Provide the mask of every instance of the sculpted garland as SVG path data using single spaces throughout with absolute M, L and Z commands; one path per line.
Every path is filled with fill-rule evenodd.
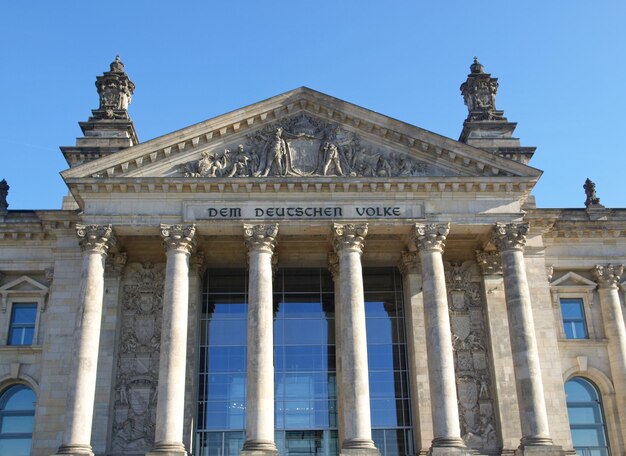
M 269 176 L 288 177 L 319 176 L 380 177 L 405 177 L 426 175 L 427 165 L 404 154 L 385 151 L 361 144 L 359 137 L 353 133 L 342 129 L 339 125 L 322 122 L 305 114 L 301 114 L 284 120 L 247 135 L 243 144 L 238 145 L 235 151 L 227 149 L 223 151 L 203 151 L 200 159 L 181 164 L 180 171 L 187 177 L 265 177 Z

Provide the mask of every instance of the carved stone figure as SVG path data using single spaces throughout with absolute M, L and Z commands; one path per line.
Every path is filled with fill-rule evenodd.
M 156 409 L 156 397 L 158 377 L 164 274 L 164 265 L 132 263 L 126 267 L 122 284 L 122 313 L 120 321 L 121 334 L 117 358 L 116 393 L 111 448 L 118 454 L 143 454 L 153 447 Z
M 472 121 L 497 120 L 504 119 L 502 111 L 496 111 L 495 99 L 498 87 L 497 78 L 492 78 L 490 74 L 484 72 L 484 67 L 475 56 L 474 61 L 470 68 L 471 72 L 466 81 L 460 87 L 464 100 L 469 112 L 467 120 Z
M 586 196 L 585 207 L 596 206 L 600 206 L 600 200 L 596 194 L 596 184 L 588 178 L 587 178 L 583 187 L 585 191 Z
M 496 425 L 493 413 L 493 398 L 491 390 L 491 376 L 487 360 L 489 359 L 484 309 L 479 283 L 472 281 L 472 270 L 477 267 L 473 262 L 452 261 L 445 264 L 446 285 L 449 292 L 450 316 L 459 402 L 459 415 L 461 419 L 461 427 L 462 437 L 468 447 L 478 450 L 492 451 L 498 448 Z
M 115 61 L 110 64 L 110 71 L 104 73 L 103 76 L 97 76 L 96 85 L 100 99 L 100 104 L 98 109 L 94 111 L 94 118 L 111 118 L 128 119 L 127 109 L 131 101 L 135 86 L 125 73 L 123 64 L 117 55 Z
M 7 210 L 9 205 L 7 201 L 8 192 L 10 188 L 6 180 L 4 178 L 0 183 L 0 211 L 5 211 Z
M 308 176 L 393 177 L 406 177 L 424 175 L 428 172 L 437 174 L 434 169 L 408 155 L 364 145 L 355 133 L 348 131 L 337 124 L 322 121 L 303 113 L 276 122 L 247 135 L 244 142 L 237 146 L 237 151 L 233 153 L 228 149 L 221 152 L 216 150 L 202 151 L 199 159 L 178 165 L 180 172 L 186 177 L 304 177 Z

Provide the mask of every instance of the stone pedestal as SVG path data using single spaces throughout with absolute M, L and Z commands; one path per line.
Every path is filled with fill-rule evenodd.
M 516 382 L 517 386 L 522 434 L 520 449 L 527 448 L 541 447 L 546 451 L 552 451 L 553 443 L 550 437 L 541 370 L 533 317 L 533 312 L 527 278 L 523 252 L 528 230 L 528 224 L 497 224 L 492 238 L 493 242 L 501 252 L 502 267 L 504 279 L 505 294 Z
M 155 444 L 150 455 L 159 456 L 178 456 L 187 455 L 183 442 L 184 407 L 188 313 L 189 281 L 189 257 L 195 245 L 195 225 L 161 225 L 161 234 L 166 251 L 166 271 L 164 291 L 159 373 L 156 423 L 155 428 Z
M 82 252 L 82 261 L 80 291 L 78 299 L 79 309 L 79 316 L 75 330 L 74 355 L 69 380 L 65 424 L 65 429 L 62 442 L 57 454 L 77 456 L 92 456 L 93 452 L 90 444 L 96 384 L 98 358 L 104 287 L 104 262 L 110 245 L 114 243 L 114 239 L 111 226 L 77 225 L 76 230 Z
M 442 255 L 445 244 L 446 237 L 449 232 L 449 224 L 432 224 L 428 225 L 416 224 L 414 228 L 413 239 L 418 250 L 422 267 L 422 275 L 424 302 L 425 323 L 427 339 L 427 351 L 432 409 L 433 429 L 433 438 L 430 454 L 469 454 L 464 442 L 461 438 L 452 340 L 443 262 Z
M 271 225 L 244 225 L 244 237 L 248 252 L 249 267 L 248 302 L 248 332 L 246 414 L 246 437 L 241 454 L 248 456 L 277 455 L 277 449 L 274 440 L 274 377 L 273 354 L 273 321 L 272 262 L 278 231 L 278 224 Z
M 333 224 L 333 247 L 339 259 L 339 273 L 341 280 L 339 297 L 341 301 L 339 307 L 341 327 L 340 336 L 341 377 L 340 382 L 344 439 L 341 445 L 341 455 L 380 455 L 371 438 L 371 426 L 369 386 L 363 280 L 361 258 L 367 232 L 367 225 Z

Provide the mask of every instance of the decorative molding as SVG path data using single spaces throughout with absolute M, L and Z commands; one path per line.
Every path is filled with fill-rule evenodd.
M 49 287 L 44 285 L 28 276 L 24 275 L 5 284 L 0 287 L 0 311 L 5 314 L 7 310 L 9 298 L 16 297 L 32 297 L 37 299 L 38 303 L 42 306 L 41 310 L 43 313 L 46 309 L 46 299 L 49 293 Z
M 88 225 L 76 224 L 76 234 L 79 239 L 79 243 L 82 251 L 91 251 L 106 255 L 110 247 L 116 244 L 116 242 L 111 225 Z
M 120 277 L 123 272 L 125 266 L 127 261 L 127 255 L 125 252 L 121 252 L 108 255 L 105 261 L 105 274 L 109 275 L 113 277 Z
M 365 246 L 365 238 L 368 232 L 368 224 L 342 224 L 334 223 L 332 230 L 332 240 L 334 249 L 336 253 L 346 250 L 352 250 L 362 254 Z
M 450 227 L 450 223 L 446 223 L 442 224 L 415 224 L 412 234 L 413 240 L 419 251 L 435 251 L 444 252 L 446 238 L 449 233 Z
M 496 225 L 492 235 L 492 241 L 500 251 L 517 250 L 523 251 L 526 243 L 526 236 L 529 230 L 529 227 L 527 223 L 507 223 L 509 224 L 496 223 Z
M 329 252 L 327 256 L 328 268 L 331 274 L 333 281 L 337 282 L 339 279 L 339 259 L 338 255 L 334 252 Z
M 190 272 L 200 277 L 202 276 L 206 268 L 205 255 L 203 251 L 198 251 L 191 255 L 189 263 L 190 263 Z
M 402 252 L 400 260 L 398 263 L 398 267 L 400 271 L 403 276 L 410 273 L 414 273 L 421 274 L 421 264 L 418 251 L 405 251 L 407 252 Z

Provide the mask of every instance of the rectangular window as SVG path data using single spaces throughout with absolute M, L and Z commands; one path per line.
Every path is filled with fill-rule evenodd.
M 37 303 L 13 303 L 10 323 L 9 338 L 8 345 L 31 345 L 33 342 L 37 311 Z
M 567 339 L 588 339 L 588 334 L 585 318 L 584 307 L 582 299 L 564 298 L 560 299 L 561 309 L 565 335 Z

